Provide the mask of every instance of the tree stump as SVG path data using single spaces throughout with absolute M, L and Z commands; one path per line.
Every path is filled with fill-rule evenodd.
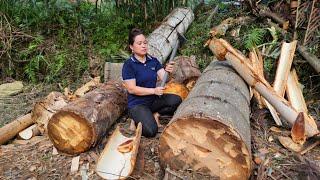
M 251 157 L 250 124 L 249 118 L 250 110 L 250 100 L 248 87 L 241 77 L 225 62 L 212 62 L 205 70 L 201 76 L 185 101 L 181 104 L 170 122 L 160 137 L 159 153 L 160 157 L 161 165 L 175 170 L 190 169 L 214 176 L 218 176 L 222 179 L 248 179 L 251 172 Z
M 109 81 L 109 82 L 86 94 L 82 97 L 70 103 L 55 114 L 53 115 L 48 124 L 48 134 L 55 147 L 61 152 L 69 154 L 78 154 L 87 150 L 91 147 L 96 145 L 99 140 L 106 135 L 107 131 L 115 121 L 119 118 L 126 108 L 127 100 L 126 94 L 124 88 L 120 82 Z

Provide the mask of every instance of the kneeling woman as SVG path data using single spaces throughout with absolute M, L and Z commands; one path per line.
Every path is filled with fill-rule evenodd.
M 128 41 L 130 49 L 132 50 L 132 56 L 124 63 L 122 71 L 122 77 L 128 92 L 128 102 L 129 116 L 134 120 L 135 124 L 142 122 L 142 134 L 146 137 L 153 137 L 157 134 L 159 123 L 158 118 L 159 114 L 164 115 L 172 115 L 182 101 L 182 100 L 179 96 L 171 94 L 163 94 L 164 88 L 162 87 L 156 87 L 157 78 L 160 78 L 161 81 L 166 71 L 171 73 L 173 68 L 173 64 L 168 64 L 165 69 L 164 69 L 159 61 L 154 57 L 147 54 L 147 41 L 141 29 L 132 29 L 129 35 Z

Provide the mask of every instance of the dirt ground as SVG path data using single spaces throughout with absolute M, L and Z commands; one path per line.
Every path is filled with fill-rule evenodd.
M 117 125 L 121 125 L 124 129 L 128 129 L 130 121 L 124 114 L 111 129 L 99 145 L 84 153 L 80 154 L 80 163 L 79 170 L 75 173 L 70 173 L 72 156 L 61 154 L 53 154 L 53 145 L 46 136 L 39 136 L 27 141 L 11 141 L 9 144 L 0 146 L 0 179 L 87 179 L 101 179 L 94 171 L 96 162 L 108 139 Z M 252 142 L 253 168 L 252 174 L 250 179 L 320 179 L 320 147 L 318 146 L 307 152 L 305 155 L 301 156 L 286 149 L 281 145 L 277 139 L 278 135 L 287 135 L 291 133 L 286 129 L 281 129 L 281 132 L 273 129 L 274 123 L 266 110 L 252 110 L 251 125 Z M 161 132 L 159 132 L 155 138 L 146 138 L 142 137 L 135 169 L 132 175 L 129 179 L 163 179 L 166 173 L 166 179 L 218 179 L 198 172 L 186 171 L 180 171 L 176 172 L 163 170 L 160 166 L 158 154 L 158 145 Z M 8 122 L 16 116 L 27 113 L 31 108 L 34 102 L 44 96 L 45 92 L 36 91 L 30 88 L 28 93 L 24 93 L 11 97 L 11 101 L 2 101 L 1 115 L 3 124 Z M 320 102 L 316 101 L 308 105 L 316 109 L 320 107 Z M 160 119 L 162 124 L 167 124 L 171 118 L 164 117 Z M 3 109 L 4 104 L 9 104 L 11 108 L 10 114 L 8 109 Z M 15 100 L 20 100 L 16 105 L 10 105 L 10 102 Z M 307 144 L 312 144 L 316 139 L 310 139 Z M 319 123 L 319 117 L 315 118 Z

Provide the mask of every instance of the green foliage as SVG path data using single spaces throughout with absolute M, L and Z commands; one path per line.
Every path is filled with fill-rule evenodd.
M 250 31 L 249 32 L 245 37 L 245 43 L 244 41 L 245 47 L 248 51 L 249 50 L 263 43 L 264 39 L 264 37 L 267 31 L 266 30 L 266 29 L 259 28 L 255 28 Z

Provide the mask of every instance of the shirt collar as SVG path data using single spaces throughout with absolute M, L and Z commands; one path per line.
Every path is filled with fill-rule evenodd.
M 139 60 L 138 61 L 134 55 L 131 55 L 130 59 L 132 59 L 130 60 L 137 63 L 141 63 Z M 147 54 L 146 57 L 146 62 L 152 60 L 152 57 L 151 56 Z

